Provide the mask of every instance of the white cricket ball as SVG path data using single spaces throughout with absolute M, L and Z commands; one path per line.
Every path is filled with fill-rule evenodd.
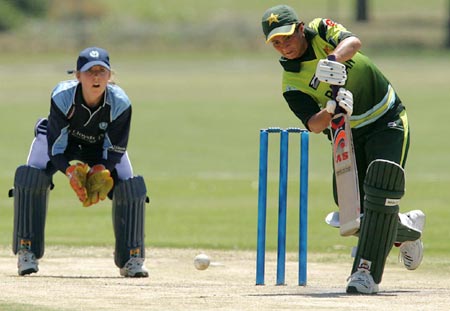
M 200 270 L 204 270 L 208 268 L 210 264 L 210 260 L 209 257 L 205 254 L 198 254 L 194 259 L 194 265 L 196 269 Z

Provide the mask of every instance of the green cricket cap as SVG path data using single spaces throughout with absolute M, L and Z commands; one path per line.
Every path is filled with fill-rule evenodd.
M 265 37 L 267 43 L 275 36 L 280 35 L 284 35 L 286 36 L 291 35 L 294 33 L 297 23 L 299 23 L 299 19 L 296 13 L 290 6 L 284 5 L 277 5 L 266 10 L 262 18 L 262 26 Z

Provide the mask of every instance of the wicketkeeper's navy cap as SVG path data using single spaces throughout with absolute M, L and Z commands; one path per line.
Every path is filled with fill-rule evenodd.
M 108 52 L 104 49 L 96 47 L 88 47 L 82 51 L 79 55 L 77 62 L 77 71 L 83 72 L 87 71 L 92 67 L 96 65 L 102 66 L 109 70 L 110 70 L 110 61 Z

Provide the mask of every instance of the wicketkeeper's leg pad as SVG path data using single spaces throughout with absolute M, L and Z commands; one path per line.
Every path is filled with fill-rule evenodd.
M 12 192 L 14 199 L 14 216 L 13 239 L 13 251 L 15 255 L 21 247 L 26 247 L 30 249 L 38 259 L 42 257 L 44 253 L 45 233 L 45 227 L 49 193 L 52 185 L 51 176 L 47 175 L 43 170 L 24 165 L 17 168 L 15 175 L 14 186 Z
M 119 181 L 115 186 L 113 194 L 112 212 L 114 232 L 116 241 L 115 248 L 115 264 L 121 269 L 131 257 L 145 257 L 145 247 L 144 243 L 145 231 L 145 204 L 147 201 L 145 181 L 140 175 L 126 180 Z
M 353 266 L 352 273 L 361 268 L 370 270 L 372 276 L 376 284 L 381 282 L 386 259 L 396 239 L 398 222 L 399 202 L 405 191 L 405 182 L 404 171 L 402 167 L 396 163 L 384 160 L 375 160 L 369 165 L 364 182 L 365 197 L 364 202 L 364 208 L 365 210 L 360 230 L 357 251 Z

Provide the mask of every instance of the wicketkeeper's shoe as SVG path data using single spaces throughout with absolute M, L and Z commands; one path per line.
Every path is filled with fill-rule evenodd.
M 35 256 L 34 253 L 27 249 L 20 249 L 18 253 L 18 274 L 21 276 L 27 275 L 29 274 L 38 272 L 38 261 Z
M 144 265 L 144 258 L 136 257 L 131 257 L 127 262 L 124 267 L 120 269 L 120 275 L 126 277 L 136 277 L 134 278 L 148 277 L 149 274 Z
M 375 283 L 369 271 L 365 270 L 358 270 L 349 277 L 349 281 L 347 287 L 346 292 L 352 294 L 374 294 L 378 293 L 378 284 Z
M 400 251 L 399 256 L 405 267 L 409 270 L 414 270 L 418 268 L 422 261 L 423 257 L 423 243 L 421 239 L 418 239 L 414 241 L 409 241 L 403 242 L 400 246 Z M 415 229 L 423 233 L 425 222 L 425 215 L 422 211 L 418 210 L 414 210 L 406 213 L 406 215 L 410 221 L 410 225 Z

